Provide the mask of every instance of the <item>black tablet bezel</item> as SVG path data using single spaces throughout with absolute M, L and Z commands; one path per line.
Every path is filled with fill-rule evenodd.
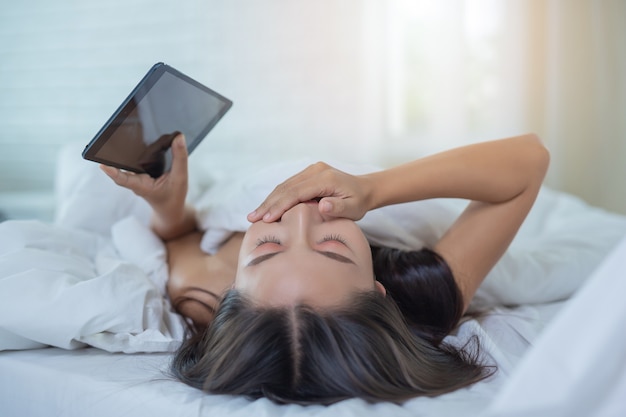
M 160 62 L 151 68 L 84 149 L 82 153 L 82 158 L 92 161 L 138 173 L 146 173 L 146 171 L 136 167 L 128 166 L 117 161 L 105 159 L 98 157 L 97 153 L 123 123 L 131 112 L 136 108 L 141 99 L 145 97 L 161 77 L 166 72 L 223 102 L 223 106 L 206 124 L 203 130 L 194 137 L 185 137 L 188 153 L 192 152 L 232 106 L 232 101 L 170 66 Z

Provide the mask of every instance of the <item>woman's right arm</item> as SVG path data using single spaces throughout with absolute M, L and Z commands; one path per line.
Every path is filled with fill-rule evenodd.
M 153 210 L 151 220 L 151 228 L 164 242 L 167 249 L 167 257 L 169 272 L 167 288 L 170 299 L 175 309 L 198 325 L 206 325 L 212 318 L 218 295 L 222 293 L 225 284 L 215 277 L 229 276 L 231 272 L 215 266 L 217 262 L 207 262 L 207 255 L 200 250 L 201 233 L 197 228 L 194 209 L 185 204 L 188 185 L 188 156 L 183 135 L 179 135 L 172 144 L 173 161 L 171 171 L 156 179 L 152 178 L 146 174 L 136 174 L 105 166 L 100 167 L 116 184 L 129 189 L 149 203 Z M 214 266 L 210 272 L 208 265 Z
M 171 171 L 164 174 L 160 177 L 155 179 L 145 174 L 138 174 L 122 171 L 116 168 L 102 165 L 102 169 L 116 184 L 129 189 L 139 196 L 145 199 L 151 206 L 153 210 L 151 221 L 151 226 L 154 232 L 164 241 L 168 241 L 189 234 L 197 229 L 194 209 L 185 203 L 188 187 L 188 156 L 184 138 L 182 134 L 176 137 L 172 145 L 173 162 Z

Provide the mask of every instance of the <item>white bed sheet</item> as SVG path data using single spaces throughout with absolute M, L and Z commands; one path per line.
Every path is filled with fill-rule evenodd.
M 561 306 L 562 302 L 543 305 L 518 307 L 513 309 L 497 308 L 485 316 L 465 322 L 459 330 L 459 337 L 463 338 L 469 334 L 479 334 L 486 353 L 500 365 L 498 373 L 484 382 L 437 398 L 420 398 L 409 401 L 401 406 L 388 403 L 370 404 L 360 400 L 348 400 L 328 407 L 318 406 L 276 405 L 265 399 L 251 401 L 240 397 L 208 395 L 168 378 L 166 372 L 170 355 L 166 353 L 140 354 L 116 354 L 93 348 L 80 349 L 72 351 L 58 348 L 49 348 L 20 351 L 7 351 L 0 353 L 0 408 L 2 417 L 41 416 L 89 417 L 134 416 L 170 417 L 177 416 L 304 416 L 315 415 L 340 417 L 345 416 L 477 416 L 486 409 L 513 371 L 532 342 Z

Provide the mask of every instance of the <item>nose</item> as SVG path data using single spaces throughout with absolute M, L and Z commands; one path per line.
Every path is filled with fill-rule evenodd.
M 290 234 L 293 240 L 308 241 L 312 228 L 316 225 L 321 224 L 324 220 L 319 212 L 317 202 L 308 202 L 304 203 L 300 203 L 293 207 L 283 214 L 281 219 L 281 223 L 290 230 Z

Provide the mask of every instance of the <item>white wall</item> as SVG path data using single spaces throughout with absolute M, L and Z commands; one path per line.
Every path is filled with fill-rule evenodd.
M 552 163 L 547 184 L 580 196 L 595 205 L 626 213 L 625 134 L 626 2 L 511 0 L 222 0 L 22 0 L 13 0 L 0 7 L 0 210 L 30 214 L 23 206 L 50 205 L 57 150 L 67 143 L 87 143 L 144 74 L 158 60 L 170 64 L 232 99 L 235 105 L 192 156 L 192 163 L 199 163 L 206 152 L 226 151 L 266 159 L 307 156 L 392 164 L 465 143 L 532 131 L 539 133 L 552 149 Z
M 233 100 L 235 105 L 198 149 L 198 154 L 214 149 L 240 151 L 272 156 L 341 154 L 342 159 L 368 159 L 374 154 L 373 139 L 381 135 L 379 73 L 372 65 L 375 45 L 365 27 L 372 27 L 367 19 L 376 19 L 375 2 L 352 0 L 281 1 L 125 0 L 93 1 L 66 0 L 53 2 L 28 0 L 0 8 L 0 191 L 48 190 L 52 187 L 56 153 L 63 144 L 71 142 L 87 143 L 149 68 L 157 61 L 166 62 Z

